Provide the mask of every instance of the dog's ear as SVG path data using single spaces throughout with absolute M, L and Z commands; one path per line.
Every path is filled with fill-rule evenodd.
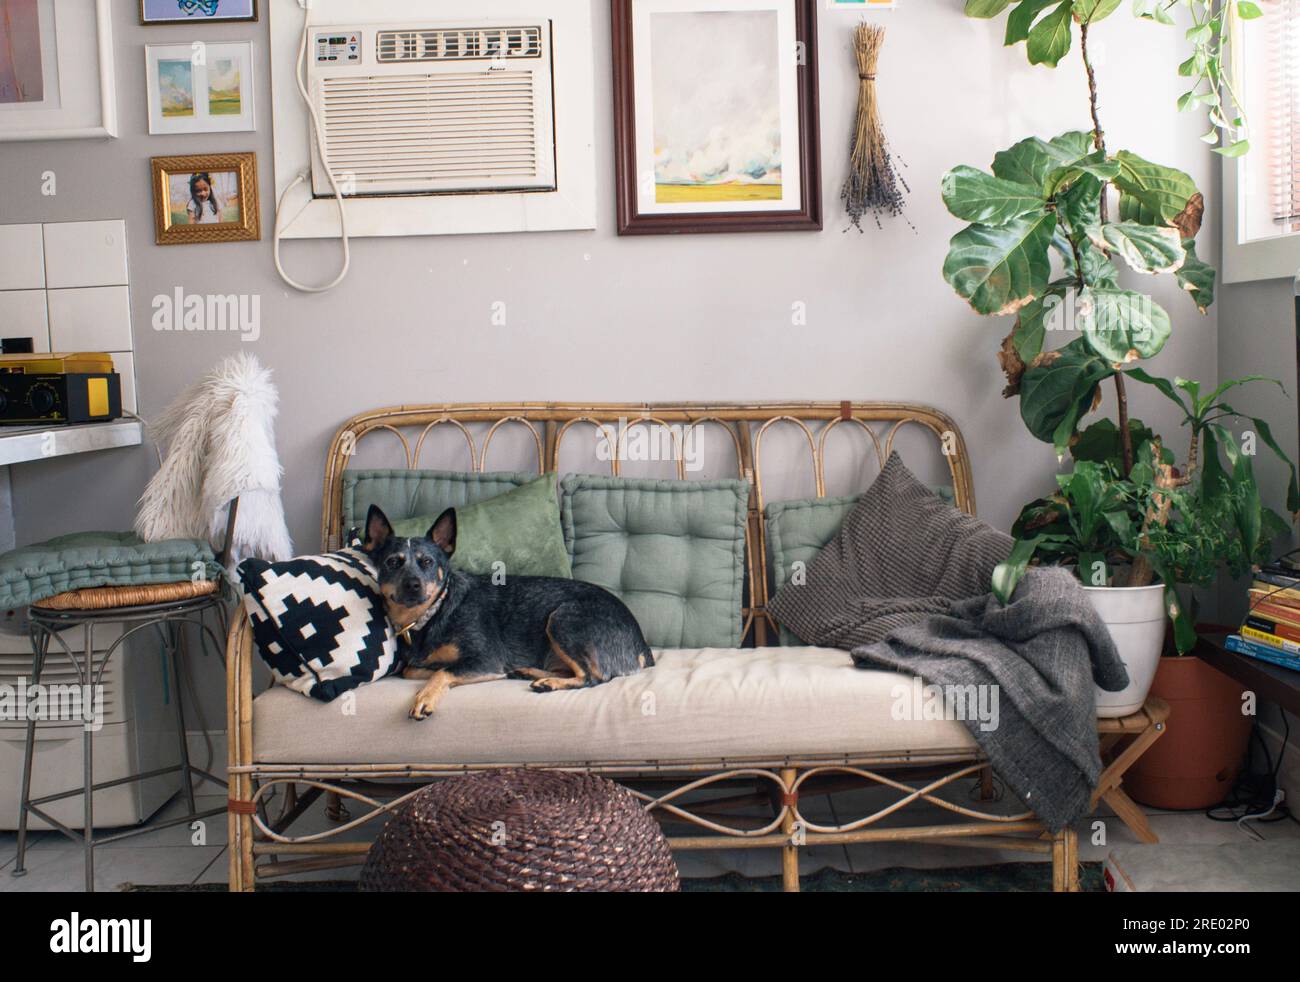
M 364 546 L 365 551 L 375 551 L 385 546 L 393 534 L 392 526 L 383 511 L 372 503 L 369 509 L 366 524 L 366 534 Z
M 442 513 L 427 533 L 429 539 L 433 541 L 449 557 L 453 555 L 456 547 L 457 527 L 455 508 L 450 508 Z

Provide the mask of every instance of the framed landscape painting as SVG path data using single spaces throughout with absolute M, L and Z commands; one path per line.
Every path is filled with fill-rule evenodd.
M 822 229 L 815 0 L 613 0 L 618 227 L 619 235 L 762 231 Z
M 146 77 L 148 89 L 149 133 L 156 134 L 253 131 L 256 127 L 253 81 L 253 41 L 235 42 L 146 45 Z

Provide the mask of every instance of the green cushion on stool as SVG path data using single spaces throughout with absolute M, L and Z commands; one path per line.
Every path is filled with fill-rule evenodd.
M 204 576 L 215 577 L 220 571 L 211 546 L 206 541 L 183 539 L 146 543 L 133 533 L 111 532 L 85 532 L 66 535 L 11 551 L 0 556 L 0 609 L 9 609 L 34 603 L 68 591 L 106 586 L 133 586 L 188 581 L 194 576 L 196 563 L 202 563 Z

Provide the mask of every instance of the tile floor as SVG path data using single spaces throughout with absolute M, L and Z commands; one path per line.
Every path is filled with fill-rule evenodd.
M 174 885 L 227 882 L 226 823 L 220 816 L 207 820 L 201 831 L 180 826 L 105 845 L 96 849 L 96 887 L 103 892 L 122 888 L 125 884 Z M 1023 853 L 926 843 L 879 843 L 853 846 L 808 848 L 802 854 L 801 867 L 806 874 L 827 866 L 858 872 L 891 867 L 934 868 L 1018 861 L 1035 858 Z M 0 832 L 0 892 L 43 891 L 81 891 L 85 885 L 80 847 L 54 831 L 33 833 L 24 877 L 12 877 L 17 837 L 11 832 Z M 1199 813 L 1172 813 L 1149 810 L 1151 826 L 1164 843 L 1213 845 L 1255 841 L 1255 837 L 1231 823 L 1214 822 Z M 779 854 L 770 850 L 722 850 L 678 854 L 679 867 L 685 877 L 714 877 L 733 871 L 752 876 L 777 874 L 780 870 Z M 1102 860 L 1112 847 L 1137 841 L 1121 822 L 1104 812 L 1080 822 L 1080 851 L 1084 860 Z M 880 791 L 862 791 L 813 802 L 806 813 L 812 821 L 828 820 L 837 814 L 842 820 L 879 799 Z M 1254 826 L 1265 839 L 1300 838 L 1300 824 L 1286 821 Z M 319 802 L 297 826 L 305 832 L 324 830 L 330 825 Z M 346 880 L 357 878 L 359 867 L 302 874 L 297 879 Z M 221 806 L 224 795 L 200 792 L 199 810 Z M 943 812 L 931 806 L 929 818 L 912 811 L 914 822 L 941 823 Z M 177 798 L 162 811 L 163 817 L 183 814 L 183 803 Z M 353 840 L 373 836 L 371 827 L 362 827 L 344 836 Z M 1099 820 L 1106 842 L 1097 842 Z

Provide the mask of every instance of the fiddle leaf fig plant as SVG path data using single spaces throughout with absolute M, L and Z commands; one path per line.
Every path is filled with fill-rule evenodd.
M 1088 84 L 1091 130 L 1072 130 L 1048 139 L 1029 137 L 996 154 L 988 170 L 962 165 L 944 175 L 942 197 L 952 216 L 968 224 L 952 238 L 942 274 L 954 290 L 980 315 L 1015 318 L 999 352 L 1008 398 L 1018 397 L 1021 418 L 1031 434 L 1073 461 L 1070 472 L 1057 477 L 1057 491 L 1026 506 L 1012 529 L 1015 547 L 993 576 L 993 592 L 1005 603 L 1033 561 L 1070 565 L 1088 586 L 1144 586 L 1160 579 L 1180 652 L 1196 643 L 1191 619 L 1178 599 L 1177 584 L 1207 585 L 1222 566 L 1237 574 L 1264 560 L 1284 521 L 1264 506 L 1250 458 L 1259 442 L 1290 468 L 1287 510 L 1300 511 L 1296 469 L 1261 418 L 1240 416 L 1222 398 L 1239 385 L 1268 381 L 1259 375 L 1227 381 L 1202 395 L 1200 382 L 1155 377 L 1140 364 L 1159 355 L 1173 334 L 1173 317 L 1148 294 L 1131 287 L 1143 277 L 1171 276 L 1201 314 L 1214 303 L 1216 273 L 1195 251 L 1206 203 L 1190 174 L 1127 150 L 1110 151 L 1100 120 L 1097 77 L 1088 50 L 1090 28 L 1119 9 L 1119 0 L 967 0 L 967 14 L 988 19 L 1007 11 L 1006 44 L 1025 43 L 1030 63 L 1054 67 L 1070 52 L 1076 31 Z M 1177 6 L 1191 11 L 1193 56 L 1182 69 L 1236 105 L 1223 65 L 1237 22 L 1254 16 L 1253 4 L 1202 0 L 1136 0 L 1136 16 L 1165 22 Z M 1181 468 L 1161 437 L 1129 414 L 1129 380 L 1153 388 L 1178 405 L 1189 432 L 1189 451 Z M 1218 130 L 1236 130 L 1241 118 L 1224 119 L 1207 93 L 1196 89 L 1183 103 L 1210 106 Z M 1084 423 L 1099 406 L 1104 384 L 1115 386 L 1116 418 Z M 1225 424 L 1232 419 L 1248 427 L 1240 440 Z M 1245 152 L 1239 142 L 1223 152 Z

